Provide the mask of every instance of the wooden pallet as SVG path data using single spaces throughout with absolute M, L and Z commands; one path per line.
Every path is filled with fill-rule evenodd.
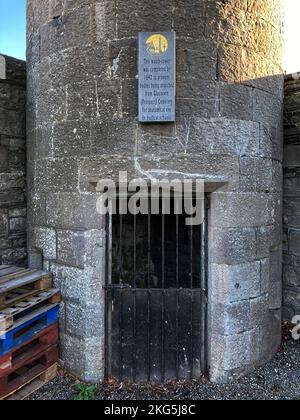
M 58 342 L 59 335 L 58 328 L 58 324 L 54 324 L 39 333 L 28 341 L 17 347 L 8 353 L 4 356 L 0 357 L 0 375 L 8 371 L 8 370 L 15 369 L 22 366 L 26 361 L 32 357 L 44 352 L 50 347 Z
M 5 398 L 5 400 L 10 401 L 18 401 L 27 399 L 30 395 L 36 392 L 44 386 L 49 382 L 56 378 L 57 375 L 58 365 L 56 364 L 51 367 L 44 373 L 34 380 L 27 385 L 26 385 L 19 390 L 15 392 L 11 395 L 9 397 Z
M 4 309 L 36 294 L 37 291 L 45 291 L 52 288 L 52 275 L 43 271 L 20 269 L 13 267 L 13 272 L 7 275 L 1 275 L 1 273 L 6 272 L 6 269 L 0 271 L 0 310 Z
M 15 324 L 13 328 L 7 331 L 4 335 L 0 336 L 0 357 L 5 355 L 14 349 L 20 346 L 33 338 L 42 331 L 46 328 L 58 322 L 59 314 L 59 304 L 49 304 L 44 307 L 37 310 L 23 317 Z
M 58 358 L 59 354 L 57 346 L 53 346 L 47 350 L 43 353 L 39 354 L 27 359 L 21 367 L 13 368 L 0 375 L 0 400 L 5 398 L 9 396 L 22 388 L 26 385 L 30 383 L 34 380 L 38 378 L 42 380 L 43 376 L 47 373 L 48 375 L 48 370 L 54 366 L 58 362 Z
M 52 290 L 42 292 L 38 292 L 33 296 L 22 301 L 18 303 L 13 306 L 0 311 L 0 336 L 10 329 L 14 327 L 14 324 L 20 320 L 20 318 L 30 314 L 43 305 L 44 307 L 47 303 L 50 304 L 57 304 L 61 302 L 61 297 L 60 293 L 58 289 L 50 289 Z

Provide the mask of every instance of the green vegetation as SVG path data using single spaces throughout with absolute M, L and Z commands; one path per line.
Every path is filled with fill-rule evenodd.
M 83 401 L 94 400 L 95 398 L 95 393 L 97 389 L 97 386 L 95 385 L 89 385 L 82 383 L 80 383 L 74 387 L 76 394 L 74 399 L 78 401 Z

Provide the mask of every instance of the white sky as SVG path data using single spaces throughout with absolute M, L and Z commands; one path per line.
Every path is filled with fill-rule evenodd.
M 300 0 L 284 0 L 285 6 L 285 48 L 284 67 L 287 73 L 291 73 L 300 72 Z

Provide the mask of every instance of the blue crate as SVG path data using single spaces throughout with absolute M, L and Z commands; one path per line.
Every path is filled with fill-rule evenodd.
M 0 357 L 3 356 L 15 348 L 20 346 L 33 338 L 37 334 L 46 328 L 57 322 L 59 317 L 59 304 L 54 305 L 49 309 L 44 311 L 36 316 L 33 315 L 31 319 L 26 321 L 22 324 L 10 330 L 5 334 L 0 337 Z

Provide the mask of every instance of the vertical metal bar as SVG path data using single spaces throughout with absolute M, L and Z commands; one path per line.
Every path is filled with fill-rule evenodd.
M 190 378 L 193 379 L 194 363 L 194 351 L 193 346 L 194 342 L 193 338 L 194 330 L 193 325 L 194 311 L 193 307 L 194 303 L 194 292 L 192 289 L 190 292 L 191 300 L 190 309 L 191 307 L 191 312 L 190 317 L 191 315 L 190 334 L 190 370 L 191 370 L 190 374 Z
M 120 297 L 120 303 L 119 322 L 120 329 L 119 334 L 119 378 L 121 382 L 123 378 L 123 359 L 122 355 L 123 353 L 122 349 L 123 335 L 123 294 L 121 289 L 118 293 L 119 293 Z
M 151 213 L 149 210 L 148 217 L 148 290 L 151 286 Z
M 106 288 L 105 295 L 105 303 L 106 307 L 105 312 L 105 329 L 106 333 L 105 342 L 105 358 L 106 356 L 105 365 L 105 374 L 108 378 L 112 373 L 111 365 L 112 357 L 112 307 L 113 303 L 111 294 Z M 113 242 L 112 233 L 112 216 L 111 205 L 109 206 L 110 210 L 106 217 L 106 276 L 105 285 L 107 286 L 112 283 L 112 240 Z
M 133 295 L 134 304 L 133 325 L 133 337 L 134 347 L 132 355 L 133 359 L 133 379 L 135 382 L 136 378 L 136 352 L 137 348 L 136 319 L 137 313 L 136 306 L 137 280 L 137 226 L 137 217 L 138 216 L 134 215 L 133 232 L 133 241 L 134 247 L 133 258 L 134 260 L 133 265 L 134 263 L 133 272 L 133 288 L 134 286 Z
M 165 216 L 166 215 L 162 214 L 162 289 L 166 288 L 165 287 Z
M 207 363 L 207 306 L 207 278 L 208 256 L 208 251 L 207 247 L 208 241 L 208 206 L 209 202 L 207 197 L 205 197 L 205 217 L 202 225 L 201 234 L 201 259 L 202 263 L 201 270 L 201 352 L 200 356 L 201 362 L 201 368 L 204 374 L 206 373 L 207 369 L 206 363 Z
M 178 288 L 176 291 L 176 380 L 179 380 L 179 294 L 180 292 Z
M 193 244 L 193 225 L 191 225 L 190 228 L 190 277 L 191 275 L 190 282 L 190 288 L 193 289 L 193 251 L 194 253 Z
M 179 214 L 176 214 L 176 288 L 179 288 Z
M 123 282 L 123 216 L 124 215 L 120 214 L 120 219 L 119 226 L 120 230 L 119 247 L 119 283 L 122 284 Z
M 136 295 L 137 291 L 135 288 L 133 291 L 133 302 L 134 306 L 133 315 L 133 336 L 134 348 L 132 354 L 132 359 L 133 375 L 133 379 L 135 382 L 136 378 L 136 372 L 137 374 L 136 367 L 136 352 L 137 348 L 136 327 L 136 317 L 137 313 L 136 308 Z
M 134 215 L 134 223 L 133 236 L 134 250 L 134 254 L 133 256 L 134 260 L 134 264 L 133 271 L 134 269 L 133 278 L 133 284 L 135 289 L 137 286 L 137 281 L 136 283 L 137 277 L 137 217 L 138 216 Z
M 147 291 L 147 298 L 148 296 L 147 302 L 148 306 L 147 311 L 148 311 L 147 318 L 147 323 L 148 335 L 147 340 L 148 338 L 147 349 L 147 353 L 148 351 L 147 357 L 147 361 L 148 367 L 147 365 L 148 375 L 148 381 L 152 380 L 151 379 L 151 367 L 150 348 L 151 330 L 150 331 L 151 323 L 151 304 L 150 302 L 151 296 L 149 288 Z
M 161 362 L 161 372 L 162 382 L 166 381 L 165 380 L 165 289 L 162 289 L 162 343 Z

